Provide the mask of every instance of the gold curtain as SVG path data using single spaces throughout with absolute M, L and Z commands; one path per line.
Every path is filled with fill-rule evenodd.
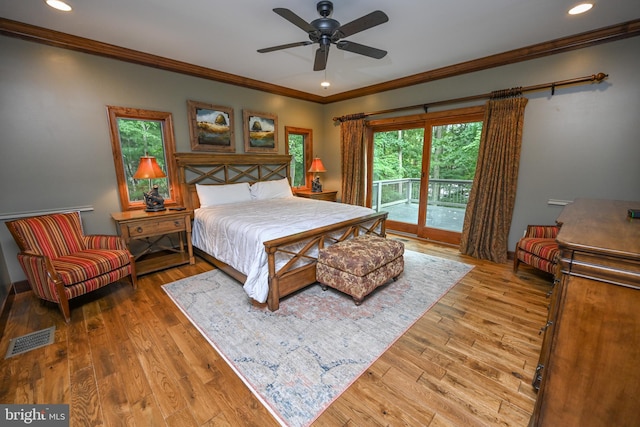
M 492 94 L 492 98 L 487 101 L 478 159 L 473 186 L 468 203 L 462 232 L 460 249 L 462 253 L 478 258 L 500 263 L 507 262 L 508 239 L 515 199 L 520 158 L 524 112 L 528 99 L 521 96 L 520 89 L 509 89 Z
M 345 203 L 362 206 L 365 204 L 365 179 L 364 146 L 365 120 L 362 116 L 358 118 L 348 119 L 341 122 L 341 154 L 342 178 L 341 201 Z

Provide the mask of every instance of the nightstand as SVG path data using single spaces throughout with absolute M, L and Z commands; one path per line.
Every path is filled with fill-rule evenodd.
M 296 196 L 301 197 L 319 200 L 322 200 L 335 202 L 337 198 L 337 191 L 331 191 L 313 192 L 310 190 L 295 190 L 294 193 Z
M 125 241 L 135 259 L 136 265 L 136 271 L 138 275 L 145 274 L 175 266 L 195 263 L 191 241 L 191 211 L 187 210 L 179 211 L 168 210 L 159 212 L 147 212 L 143 210 L 112 213 L 111 215 L 117 225 L 119 234 Z M 169 239 L 170 235 L 178 233 L 179 243 L 177 248 Z

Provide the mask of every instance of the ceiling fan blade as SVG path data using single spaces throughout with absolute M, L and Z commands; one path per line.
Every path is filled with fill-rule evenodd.
M 317 29 L 290 10 L 285 8 L 274 8 L 273 11 L 277 14 L 300 28 L 304 31 L 308 33 L 313 33 L 317 32 Z
M 284 49 L 301 46 L 304 46 L 309 45 L 314 43 L 310 41 L 304 41 L 302 42 L 298 42 L 280 45 L 267 48 L 258 49 L 257 52 L 262 53 L 266 53 Z
M 339 41 L 336 45 L 338 49 L 344 50 L 355 53 L 363 55 L 377 59 L 383 58 L 387 53 L 387 51 L 356 43 L 348 41 Z
M 378 10 L 345 24 L 338 28 L 332 37 L 332 41 L 338 40 L 368 29 L 386 22 L 389 20 L 388 16 L 383 12 Z
M 325 69 L 326 67 L 329 50 L 330 45 L 321 45 L 316 52 L 314 64 L 314 71 L 320 71 Z

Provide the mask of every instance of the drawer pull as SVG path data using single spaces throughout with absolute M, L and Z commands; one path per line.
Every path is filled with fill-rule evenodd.
M 539 335 L 546 331 L 549 327 L 553 325 L 553 321 L 548 321 L 545 326 L 542 327 L 539 332 Z
M 542 380 L 542 372 L 544 368 L 544 364 L 538 364 L 535 371 L 532 383 L 533 388 L 534 387 L 535 392 L 539 391 L 541 382 Z
M 175 222 L 174 220 L 174 225 L 177 227 L 181 226 L 181 221 L 176 220 Z
M 139 228 L 138 226 L 136 230 L 139 234 L 140 233 L 143 231 L 143 228 L 139 226 Z

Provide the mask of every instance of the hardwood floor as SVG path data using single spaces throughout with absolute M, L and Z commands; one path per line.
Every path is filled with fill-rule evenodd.
M 66 325 L 56 305 L 41 303 L 29 292 L 16 295 L 0 346 L 0 354 L 6 354 L 9 339 L 56 325 L 55 343 L 0 361 L 0 403 L 70 403 L 71 426 L 269 426 L 278 424 L 269 413 L 166 295 L 159 285 L 209 270 L 211 266 L 199 259 L 196 265 L 179 267 L 140 277 L 137 292 L 126 282 L 114 284 L 71 302 L 72 322 Z M 526 426 L 533 409 L 535 394 L 530 386 L 541 345 L 540 327 L 545 323 L 551 278 L 524 265 L 515 276 L 510 264 L 495 264 L 460 255 L 457 249 L 398 236 L 389 236 L 402 239 L 408 249 L 465 262 L 477 266 L 415 324 L 314 422 L 313 426 Z

